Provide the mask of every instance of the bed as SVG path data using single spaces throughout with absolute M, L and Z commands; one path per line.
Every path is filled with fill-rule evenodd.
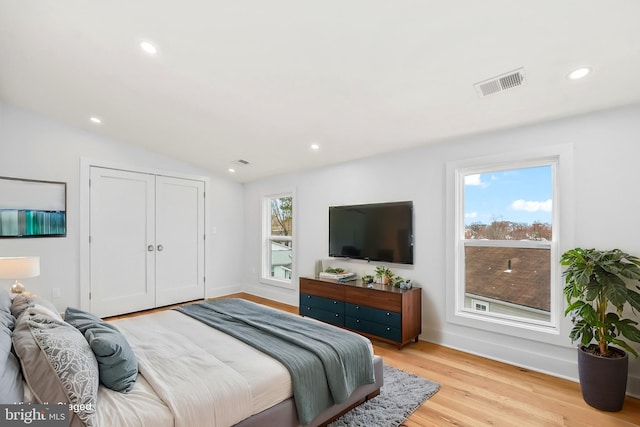
M 49 301 L 34 297 L 20 296 L 11 300 L 7 292 L 0 293 L 0 403 L 32 402 L 63 402 L 69 404 L 71 426 L 205 426 L 228 427 L 324 425 L 355 406 L 379 393 L 382 382 L 382 359 L 374 354 L 371 344 L 365 337 L 323 323 L 246 301 L 233 299 L 214 301 L 105 322 L 81 310 L 67 309 L 64 322 Z M 288 343 L 270 344 L 271 335 L 262 337 L 262 330 L 287 335 L 287 340 L 305 347 L 304 356 L 292 356 Z M 318 366 L 307 367 L 307 360 L 319 359 L 327 376 L 318 387 Z M 358 349 L 332 354 L 342 343 L 356 342 Z M 344 366 L 338 374 L 329 374 L 331 364 Z M 309 347 L 322 346 L 319 354 L 308 355 Z M 308 328 L 316 338 L 300 338 Z M 241 329 L 254 322 L 260 331 Z M 75 364 L 75 368 L 65 371 L 65 366 Z

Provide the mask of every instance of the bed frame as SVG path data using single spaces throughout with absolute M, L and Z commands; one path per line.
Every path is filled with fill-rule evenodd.
M 323 427 L 335 420 L 350 410 L 370 399 L 380 394 L 380 389 L 383 384 L 383 362 L 381 357 L 377 356 L 374 359 L 374 364 L 375 382 L 358 388 L 352 393 L 348 400 L 342 403 L 326 409 L 315 418 L 308 426 L 311 427 Z M 272 407 L 250 417 L 234 425 L 233 427 L 263 427 L 267 425 L 275 425 L 285 427 L 296 427 L 300 426 L 297 416 L 295 405 L 293 398 L 290 398 Z

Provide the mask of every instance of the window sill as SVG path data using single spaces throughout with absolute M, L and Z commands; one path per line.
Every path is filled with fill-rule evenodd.
M 281 280 L 270 278 L 265 277 L 261 277 L 259 281 L 260 285 L 261 284 L 272 286 L 289 289 L 295 289 L 294 285 L 293 280 Z

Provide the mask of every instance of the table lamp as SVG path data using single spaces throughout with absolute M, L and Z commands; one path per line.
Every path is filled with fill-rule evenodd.
M 40 274 L 40 258 L 36 256 L 29 257 L 0 257 L 0 279 L 14 279 L 15 283 L 11 287 L 11 293 L 22 293 L 25 289 L 24 285 L 18 281 L 19 279 L 35 277 Z

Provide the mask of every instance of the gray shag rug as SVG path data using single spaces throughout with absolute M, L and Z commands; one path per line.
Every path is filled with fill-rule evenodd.
M 328 425 L 328 427 L 396 427 L 402 424 L 414 411 L 439 390 L 439 384 L 390 366 L 384 364 L 384 381 L 380 395 L 368 401 L 353 409 L 335 421 Z

